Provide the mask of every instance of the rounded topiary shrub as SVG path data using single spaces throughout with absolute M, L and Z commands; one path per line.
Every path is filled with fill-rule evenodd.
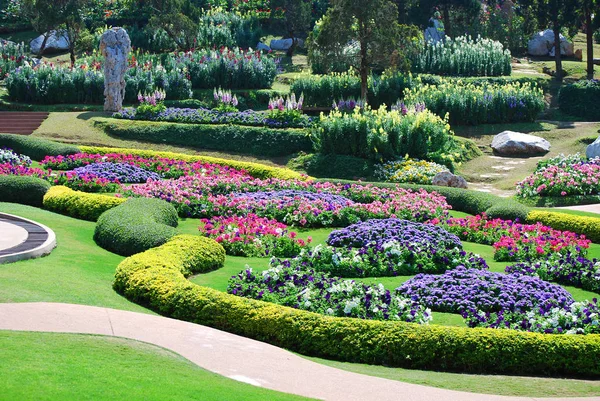
M 49 182 L 39 178 L 30 176 L 0 176 L 0 202 L 10 202 L 24 204 L 38 207 L 42 206 L 44 196 L 51 186 Z
M 79 153 L 80 151 L 77 146 L 66 144 L 56 142 L 40 138 L 20 135 L 8 134 L 0 134 L 0 148 L 4 147 L 9 148 L 18 153 L 28 156 L 32 159 L 40 161 L 47 156 L 67 155 Z
M 512 200 L 505 200 L 494 205 L 488 208 L 485 212 L 488 217 L 493 218 L 499 218 L 505 220 L 510 220 L 514 221 L 518 219 L 521 222 L 525 222 L 530 211 L 530 208 L 516 201 Z
M 162 245 L 177 234 L 175 228 L 178 223 L 178 216 L 174 207 L 163 200 L 155 199 L 140 198 L 138 199 L 130 199 L 118 206 L 105 212 L 99 218 L 95 230 L 94 239 L 98 245 L 105 249 L 123 256 L 129 256 Z

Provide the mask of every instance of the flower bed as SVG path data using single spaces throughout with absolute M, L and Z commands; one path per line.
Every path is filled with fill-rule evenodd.
M 410 297 L 433 310 L 456 313 L 461 313 L 470 327 L 507 328 L 548 333 L 600 333 L 600 324 L 598 320 L 599 309 L 595 301 L 591 303 L 576 303 L 568 291 L 557 285 L 546 282 L 537 277 L 517 274 L 505 274 L 459 267 L 437 276 L 421 274 L 416 276 L 397 289 L 397 295 Z
M 421 184 L 430 185 L 435 175 L 441 172 L 448 171 L 448 167 L 435 163 L 422 160 L 412 159 L 400 159 L 376 165 L 374 173 L 375 177 L 383 181 L 391 182 Z
M 294 257 L 311 242 L 311 237 L 306 241 L 297 237 L 296 233 L 288 230 L 288 226 L 275 220 L 260 217 L 255 214 L 248 214 L 247 216 L 217 217 L 209 219 L 201 219 L 200 232 L 210 238 L 221 244 L 229 255 L 252 257 L 265 257 L 269 256 L 280 257 Z
M 566 231 L 555 230 L 540 223 L 532 224 L 525 224 L 499 219 L 488 219 L 484 214 L 465 218 L 452 218 L 445 221 L 431 220 L 432 224 L 439 224 L 447 230 L 459 236 L 462 240 L 484 244 L 493 245 L 495 249 L 494 259 L 498 261 L 513 261 L 524 260 L 528 258 L 541 258 L 550 253 L 572 252 L 578 255 L 584 256 L 591 242 L 582 236 Z
M 428 110 L 440 116 L 448 115 L 450 124 L 467 125 L 534 121 L 538 114 L 545 109 L 545 105 L 542 90 L 529 84 L 512 83 L 508 84 L 483 83 L 479 85 L 446 79 L 439 86 L 425 85 L 405 91 L 405 104 L 425 104 Z
M 123 163 L 101 162 L 99 163 L 95 163 L 80 167 L 75 168 L 72 172 L 79 176 L 84 176 L 88 175 L 106 179 L 116 183 L 145 183 L 148 179 L 157 180 L 161 178 L 157 173 L 129 164 Z
M 0 164 L 20 165 L 25 166 L 30 166 L 32 162 L 29 157 L 15 152 L 10 149 L 0 148 Z
M 599 186 L 600 178 L 600 158 L 588 160 L 578 154 L 575 155 L 565 156 L 562 155 L 539 164 L 534 173 L 517 184 L 517 196 L 524 198 L 549 197 L 561 197 L 579 195 L 596 195 L 600 194 Z
M 260 180 L 241 177 L 225 178 L 209 176 L 189 176 L 174 180 L 148 181 L 148 183 L 134 186 L 124 186 L 124 196 L 158 197 L 174 204 L 180 215 L 194 217 L 204 217 L 235 214 L 240 215 L 255 213 L 262 217 L 272 218 L 287 224 L 306 226 L 346 226 L 362 219 L 396 217 L 419 221 L 447 215 L 449 207 L 443 198 L 435 193 L 431 194 L 423 190 L 415 191 L 398 188 L 378 188 L 366 185 L 347 185 L 328 183 L 318 183 L 294 180 Z
M 430 311 L 408 298 L 393 295 L 381 285 L 377 286 L 369 286 L 350 280 L 344 280 L 330 276 L 324 273 L 308 269 L 291 261 L 274 259 L 271 263 L 271 268 L 259 274 L 255 274 L 250 268 L 231 278 L 226 292 L 237 296 L 261 300 L 295 308 L 333 316 L 380 320 L 398 320 L 425 324 L 431 320 Z
M 286 121 L 276 120 L 270 117 L 270 113 L 266 112 L 257 112 L 252 110 L 229 112 L 224 112 L 203 108 L 194 109 L 186 108 L 167 108 L 159 113 L 154 115 L 139 115 L 134 108 L 127 108 L 112 115 L 116 118 L 131 120 L 141 120 L 196 124 L 233 124 L 253 126 L 263 126 L 273 128 L 305 128 L 311 126 L 311 118 L 307 116 L 303 115 L 293 121 Z

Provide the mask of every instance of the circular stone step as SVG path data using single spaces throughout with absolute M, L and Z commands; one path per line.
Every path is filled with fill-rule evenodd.
M 50 253 L 56 246 L 56 237 L 54 232 L 47 227 L 41 224 L 21 217 L 3 213 L 0 213 L 0 264 L 9 263 L 21 260 L 34 258 L 44 256 Z

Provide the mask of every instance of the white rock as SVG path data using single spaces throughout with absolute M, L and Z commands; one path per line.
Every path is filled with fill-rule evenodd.
M 127 33 L 123 28 L 115 27 L 104 32 L 100 41 L 100 52 L 105 57 L 104 68 L 104 82 L 105 88 L 104 93 L 105 97 L 104 110 L 114 112 L 121 110 L 123 101 L 125 94 L 125 84 L 124 75 L 128 68 L 128 55 L 131 50 L 131 42 Z
M 57 31 L 59 32 L 53 30 L 46 33 L 46 35 L 49 35 L 44 48 L 43 54 L 69 50 L 69 39 L 64 31 Z M 31 52 L 35 54 L 39 54 L 40 50 L 42 44 L 44 39 L 44 35 L 41 35 L 34 39 L 30 42 L 30 46 Z
M 550 143 L 545 139 L 537 136 L 511 131 L 505 131 L 495 136 L 494 137 L 491 145 L 494 151 L 501 155 L 512 156 L 532 156 L 547 153 L 550 149 Z
M 267 52 L 272 50 L 269 46 L 261 42 L 259 42 L 256 47 L 256 50 L 263 51 L 267 51 Z
M 600 137 L 598 137 L 593 143 L 587 146 L 586 151 L 586 157 L 592 159 L 600 156 Z
M 438 186 L 442 186 L 460 188 L 467 189 L 468 185 L 466 181 L 463 177 L 452 174 L 450 171 L 442 171 L 444 172 L 437 173 L 432 180 L 432 184 Z
M 531 40 L 528 43 L 528 53 L 533 56 L 554 56 L 553 50 L 554 46 L 554 32 L 550 29 L 547 30 L 539 32 L 533 36 Z M 561 33 L 560 37 L 561 49 L 561 55 L 573 56 L 574 52 L 574 48 L 573 43 L 569 42 Z
M 290 49 L 292 47 L 293 43 L 293 39 L 289 38 L 288 39 L 284 39 L 278 40 L 275 39 L 271 40 L 270 44 L 270 48 L 273 50 L 286 51 Z M 303 47 L 304 46 L 304 42 L 302 39 L 296 38 L 299 47 Z

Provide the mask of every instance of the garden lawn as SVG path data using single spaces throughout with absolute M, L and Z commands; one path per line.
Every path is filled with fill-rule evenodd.
M 32 207 L 8 203 L 0 203 L 0 212 L 13 214 L 34 220 L 47 226 L 56 233 L 58 246 L 51 254 L 44 258 L 27 260 L 0 266 L 0 302 L 57 302 L 81 304 L 150 313 L 149 311 L 131 302 L 117 294 L 112 288 L 116 266 L 122 261 L 123 257 L 111 253 L 97 246 L 93 240 L 95 223 L 75 219 Z
M 2 390 L 0 399 L 25 401 L 30 400 L 92 400 L 96 401 L 121 399 L 147 401 L 184 400 L 219 401 L 226 399 L 237 400 L 307 400 L 307 398 L 281 393 L 238 382 L 200 368 L 184 358 L 172 352 L 150 344 L 120 338 L 72 334 L 17 332 L 0 331 L 0 386 Z

